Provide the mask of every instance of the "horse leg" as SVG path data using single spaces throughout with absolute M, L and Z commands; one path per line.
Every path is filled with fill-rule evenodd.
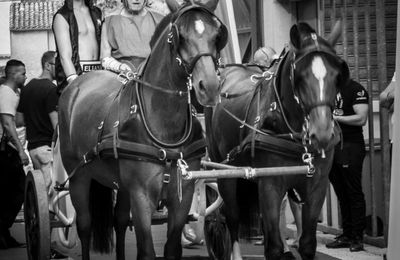
M 223 199 L 226 206 L 224 209 L 226 216 L 226 220 L 228 228 L 230 233 L 232 247 L 231 260 L 242 260 L 242 257 L 239 244 L 239 237 L 238 233 L 239 225 L 239 210 L 238 206 L 236 202 L 237 200 L 236 196 L 237 180 L 235 179 L 218 179 L 218 189 Z
M 129 193 L 125 190 L 121 188 L 117 194 L 117 200 L 114 211 L 114 226 L 116 234 L 116 260 L 125 260 L 125 239 L 126 229 L 129 223 L 130 202 L 129 197 Z
M 264 250 L 265 258 L 270 260 L 274 260 L 281 259 L 284 252 L 284 248 L 279 227 L 280 217 L 280 212 L 282 200 L 285 193 L 285 190 L 282 184 L 280 185 L 272 178 L 260 178 L 258 186 L 259 192 L 259 197 L 264 199 L 260 200 L 260 207 L 263 221 L 264 237 Z
M 177 173 L 171 174 L 171 179 L 168 188 L 168 220 L 167 241 L 164 247 L 164 259 L 181 259 L 182 253 L 181 237 L 184 225 L 186 224 L 188 215 L 190 210 L 193 198 L 194 188 L 194 181 L 182 181 L 182 199 L 180 202 L 177 195 Z M 189 169 L 193 170 L 200 168 L 200 161 L 196 161 L 189 164 Z
M 328 180 L 328 176 L 322 176 L 323 179 L 314 183 L 314 185 L 308 187 L 308 190 L 312 190 L 311 192 L 307 192 L 309 196 L 305 196 L 305 202 L 302 208 L 302 223 L 303 227 L 299 245 L 299 252 L 303 260 L 309 260 L 314 259 L 316 251 L 316 247 L 317 243 L 316 238 L 317 221 L 324 201 Z M 316 175 L 314 178 L 318 177 Z
M 72 202 L 74 207 L 76 211 L 76 222 L 78 235 L 80 239 L 81 243 L 82 255 L 82 260 L 90 260 L 90 253 L 91 227 L 91 218 L 89 210 L 89 206 L 90 188 L 91 180 L 90 178 L 80 177 L 81 176 L 86 176 L 83 174 L 77 174 L 72 178 L 70 180 L 70 184 L 69 189 Z

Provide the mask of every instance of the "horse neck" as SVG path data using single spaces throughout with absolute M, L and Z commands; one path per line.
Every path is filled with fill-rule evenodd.
M 154 135 L 164 141 L 173 141 L 181 135 L 185 128 L 188 112 L 188 105 L 186 95 L 182 96 L 167 93 L 147 87 L 143 87 L 142 93 L 144 114 L 147 116 L 148 124 Z M 144 81 L 156 86 L 171 90 L 182 91 L 186 91 L 186 75 L 178 65 L 174 58 L 170 54 L 170 47 L 164 38 L 152 51 L 142 77 Z
M 287 58 L 283 65 L 282 70 L 280 74 L 280 83 L 278 92 L 280 97 L 285 114 L 290 125 L 294 131 L 299 132 L 302 130 L 303 121 L 304 117 L 303 112 L 299 104 L 295 100 L 291 81 L 290 76 L 291 60 L 290 62 L 290 52 Z

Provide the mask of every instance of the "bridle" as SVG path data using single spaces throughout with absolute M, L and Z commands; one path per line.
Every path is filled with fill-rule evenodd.
M 156 145 L 167 148 L 175 148 L 184 144 L 190 138 L 192 131 L 192 112 L 190 92 L 193 88 L 192 75 L 193 70 L 200 58 L 204 56 L 211 56 L 217 71 L 217 69 L 219 64 L 218 59 L 220 51 L 226 44 L 227 30 L 223 24 L 211 11 L 204 7 L 197 5 L 183 6 L 178 12 L 177 16 L 171 24 L 162 32 L 153 46 L 153 50 L 160 44 L 162 39 L 164 39 L 166 33 L 168 33 L 167 40 L 168 44 L 170 44 L 172 53 L 179 66 L 183 66 L 185 72 L 187 76 L 187 81 L 186 83 L 187 91 L 166 89 L 162 87 L 151 84 L 140 79 L 137 74 L 132 73 L 124 75 L 123 73 L 119 75 L 120 79 L 125 81 L 125 84 L 131 80 L 136 81 L 136 90 L 139 108 L 144 126 L 147 132 Z M 151 89 L 180 97 L 187 96 L 188 112 L 188 119 L 183 136 L 176 143 L 167 143 L 160 140 L 154 135 L 150 129 L 144 113 L 142 95 L 142 89 L 139 89 L 138 84 L 151 88 Z M 217 58 L 211 53 L 198 53 L 190 62 L 186 62 L 181 56 L 178 50 L 179 46 L 179 32 L 177 23 L 183 14 L 193 9 L 197 9 L 205 12 L 216 18 L 220 23 L 222 30 L 222 34 L 225 34 L 222 42 L 217 42 Z
M 295 81 L 296 65 L 300 62 L 306 57 L 318 53 L 329 56 L 333 58 L 339 62 L 339 64 L 343 62 L 336 54 L 334 50 L 330 46 L 326 46 L 326 44 L 322 44 L 318 41 L 318 37 L 315 33 L 311 33 L 306 39 L 311 39 L 313 43 L 300 52 L 292 51 L 292 60 L 290 66 L 290 82 L 293 93 L 294 98 L 299 106 L 300 106 L 303 114 L 304 119 L 303 130 L 303 143 L 307 142 L 311 142 L 309 135 L 309 129 L 310 113 L 314 108 L 321 107 L 329 107 L 333 112 L 334 106 L 334 102 L 324 101 L 320 101 L 316 103 L 311 106 L 306 107 L 303 101 L 300 97 L 298 89 L 295 85 Z
M 225 26 L 218 17 L 213 14 L 210 10 L 205 7 L 196 4 L 192 4 L 194 5 L 185 6 L 180 9 L 176 17 L 169 27 L 168 39 L 167 40 L 170 45 L 173 52 L 175 56 L 175 60 L 177 61 L 178 65 L 184 68 L 185 72 L 188 76 L 188 81 L 190 81 L 192 77 L 192 73 L 196 65 L 200 58 L 208 56 L 212 58 L 216 70 L 218 70 L 220 63 L 220 52 L 227 42 L 227 30 Z M 193 58 L 189 61 L 184 60 L 178 50 L 180 38 L 178 23 L 183 14 L 189 11 L 195 9 L 200 10 L 211 15 L 215 19 L 219 22 L 220 26 L 220 30 L 219 37 L 217 44 L 217 54 L 215 55 L 209 52 L 203 52 L 199 53 Z

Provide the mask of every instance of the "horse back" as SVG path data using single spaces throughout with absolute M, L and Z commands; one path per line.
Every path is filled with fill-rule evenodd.
M 222 96 L 227 94 L 228 98 L 222 98 L 221 103 L 216 106 L 212 113 L 206 113 L 207 119 L 207 134 L 209 145 L 210 155 L 213 160 L 218 161 L 222 161 L 230 150 L 239 144 L 240 140 L 240 122 L 234 119 L 223 110 L 226 109 L 240 119 L 244 119 L 246 115 L 246 108 L 250 103 L 253 96 L 255 88 L 257 84 L 257 80 L 251 79 L 252 75 L 260 76 L 263 72 L 257 67 L 248 67 L 238 65 L 240 66 L 231 66 L 221 71 L 221 80 L 222 84 L 221 89 Z

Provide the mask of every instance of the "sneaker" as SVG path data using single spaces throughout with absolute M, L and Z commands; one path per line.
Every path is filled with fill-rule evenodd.
M 363 243 L 361 239 L 357 238 L 351 241 L 350 246 L 349 248 L 351 252 L 356 252 L 364 250 Z
M 350 247 L 351 240 L 346 236 L 345 235 L 341 235 L 336 238 L 335 241 L 331 242 L 327 244 L 326 245 L 327 248 L 335 249 L 336 248 L 346 248 Z

